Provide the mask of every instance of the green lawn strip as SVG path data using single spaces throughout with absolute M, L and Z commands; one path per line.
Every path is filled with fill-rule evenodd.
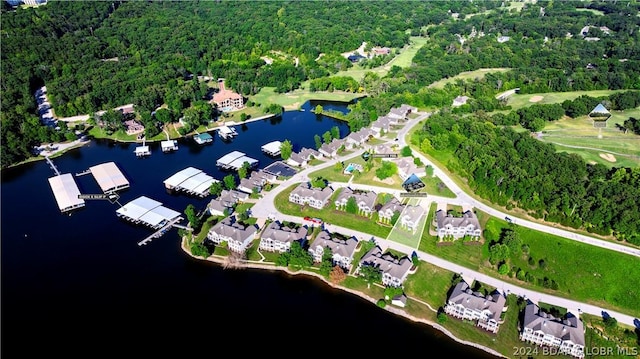
M 578 155 L 584 159 L 588 163 L 599 163 L 610 168 L 615 167 L 630 167 L 628 168 L 640 167 L 640 159 L 635 159 L 627 157 L 621 156 L 616 156 L 616 162 L 611 162 L 602 158 L 600 155 L 601 151 L 590 150 L 584 149 L 576 149 L 564 147 L 565 146 L 556 145 L 558 152 L 574 153 Z
M 519 280 L 508 275 L 503 276 L 498 274 L 496 269 L 488 261 L 489 244 L 486 240 L 482 246 L 466 245 L 459 240 L 450 245 L 438 246 L 436 237 L 429 235 L 426 230 L 421 240 L 419 249 L 444 259 L 523 287 L 596 305 L 637 316 L 640 312 L 637 304 L 640 300 L 640 268 L 637 264 L 637 258 L 624 254 L 581 243 L 518 226 L 511 227 L 518 232 L 523 243 L 529 246 L 529 254 L 512 255 L 509 260 L 509 266 L 524 270 L 536 279 L 548 278 L 558 283 L 558 290 L 547 289 L 538 284 Z M 489 218 L 483 228 L 498 234 L 502 228 L 510 227 L 504 220 Z M 529 265 L 529 255 L 534 259 Z M 544 265 L 540 265 L 540 260 L 544 260 Z M 428 220 L 432 218 L 431 211 Z
M 442 89 L 446 86 L 445 85 L 450 83 L 454 83 L 458 80 L 463 80 L 463 81 L 475 79 L 480 79 L 484 78 L 486 74 L 491 73 L 506 72 L 512 70 L 509 68 L 483 68 L 476 70 L 463 72 L 459 74 L 449 78 L 442 79 L 438 81 L 434 82 L 427 87 L 431 88 Z
M 583 12 L 590 12 L 596 15 L 602 16 L 603 14 L 604 16 L 604 12 L 600 11 L 600 10 L 584 8 L 576 8 L 576 11 Z
M 370 218 L 335 209 L 334 202 L 336 194 L 332 196 L 325 208 L 319 210 L 308 206 L 301 206 L 297 204 L 289 202 L 289 193 L 299 184 L 294 184 L 277 195 L 274 201 L 277 210 L 285 214 L 302 217 L 308 216 L 320 218 L 325 222 L 380 237 L 385 238 L 391 229 L 377 225 L 374 217 Z
M 599 97 L 608 96 L 614 93 L 627 91 L 629 90 L 593 90 L 591 91 L 556 92 L 545 93 L 523 94 L 514 94 L 508 97 L 508 102 L 506 103 L 512 107 L 512 111 L 524 107 L 530 106 L 534 104 L 546 104 L 561 103 L 567 100 L 573 100 L 578 97 L 584 95 L 592 97 Z M 532 102 L 529 100 L 535 96 L 541 96 L 542 100 L 538 102 Z
M 268 106 L 270 104 L 277 104 L 289 109 L 299 109 L 303 104 L 309 100 L 325 100 L 343 102 L 349 102 L 356 98 L 362 97 L 364 94 L 334 91 L 335 92 L 312 92 L 308 90 L 295 90 L 289 93 L 284 94 L 280 93 L 276 93 L 274 87 L 264 87 L 256 94 L 249 97 L 249 100 L 264 107 Z

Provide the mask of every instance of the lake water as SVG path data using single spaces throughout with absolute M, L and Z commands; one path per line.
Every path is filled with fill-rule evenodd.
M 212 263 L 193 259 L 180 249 L 177 231 L 173 230 L 145 246 L 136 243 L 152 233 L 150 229 L 129 224 L 116 217 L 117 204 L 99 200 L 87 200 L 86 207 L 70 215 L 60 214 L 47 179 L 55 174 L 43 160 L 3 171 L 1 184 L 2 286 L 2 358 L 31 358 L 45 355 L 50 356 L 91 358 L 97 355 L 181 357 L 216 356 L 233 349 L 239 355 L 303 350 L 307 356 L 312 346 L 327 356 L 337 353 L 378 356 L 383 353 L 446 353 L 452 357 L 494 358 L 483 351 L 459 344 L 429 326 L 415 323 L 391 314 L 356 296 L 329 287 L 315 279 L 257 270 L 228 270 Z M 188 203 L 204 209 L 209 200 L 167 194 L 162 181 L 189 165 L 198 168 L 220 180 L 227 174 L 216 169 L 215 160 L 236 149 L 260 161 L 259 169 L 275 161 L 260 151 L 262 145 L 275 140 L 291 140 L 296 151 L 303 146 L 315 148 L 313 136 L 339 126 L 342 137 L 349 133 L 345 123 L 309 112 L 318 102 L 304 104 L 305 111 L 285 112 L 282 116 L 236 126 L 239 135 L 228 144 L 216 136 L 213 144 L 201 146 L 188 139 L 180 140 L 178 152 L 162 154 L 158 143 L 151 144 L 152 155 L 141 160 L 133 155 L 136 145 L 96 141 L 52 160 L 62 173 L 78 173 L 98 164 L 114 160 L 132 185 L 120 194 L 121 205 L 144 194 L 183 214 Z M 82 193 L 101 193 L 92 175 L 75 177 Z M 319 102 L 323 107 L 347 112 L 346 103 Z

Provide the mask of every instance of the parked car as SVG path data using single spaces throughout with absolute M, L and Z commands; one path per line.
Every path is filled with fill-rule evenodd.
M 308 217 L 304 217 L 304 220 L 307 221 L 317 224 L 321 224 L 324 222 L 321 219 L 317 218 Z

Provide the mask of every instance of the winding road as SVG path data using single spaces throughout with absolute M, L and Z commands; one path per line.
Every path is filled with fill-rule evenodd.
M 359 240 L 374 239 L 383 250 L 390 248 L 409 255 L 414 252 L 424 261 L 459 274 L 469 283 L 477 280 L 499 289 L 505 294 L 511 293 L 527 298 L 536 303 L 540 301 L 564 307 L 574 313 L 585 313 L 601 316 L 605 313 L 614 318 L 620 323 L 635 327 L 640 328 L 640 319 L 618 312 L 556 296 L 527 289 L 503 281 L 445 260 L 411 247 L 396 242 L 332 224 L 324 226 L 329 230 L 353 236 Z M 630 255 L 640 257 L 640 250 L 615 243 L 602 240 L 542 224 L 514 217 L 510 214 L 502 212 L 480 202 L 465 192 L 446 174 L 420 153 L 414 151 L 413 155 L 421 159 L 425 165 L 429 164 L 434 168 L 434 175 L 441 179 L 456 195 L 455 199 L 438 197 L 429 195 L 421 201 L 434 202 L 454 203 L 463 206 L 475 207 L 493 216 L 500 218 L 511 217 L 512 222 L 520 226 L 555 235 L 587 244 L 592 245 Z M 350 153 L 324 162 L 318 165 L 304 169 L 289 179 L 279 182 L 278 186 L 267 192 L 263 192 L 263 197 L 251 208 L 252 216 L 263 219 L 276 215 L 277 219 L 295 222 L 300 222 L 301 218 L 280 213 L 275 207 L 274 202 L 277 195 L 294 184 L 309 180 L 308 175 L 313 172 L 330 166 L 334 166 L 336 162 L 361 155 L 365 150 L 359 149 Z M 398 133 L 398 143 L 402 149 L 406 145 L 405 139 L 409 131 L 423 120 L 427 119 L 432 113 L 421 113 L 416 118 L 410 119 Z M 343 183 L 331 182 L 334 188 L 348 186 L 353 188 L 373 190 L 377 192 L 387 192 L 398 196 L 402 190 L 393 190 L 388 188 L 350 183 Z

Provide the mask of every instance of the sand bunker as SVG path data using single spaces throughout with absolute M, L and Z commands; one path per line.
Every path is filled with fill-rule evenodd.
M 616 162 L 616 157 L 611 154 L 600 153 L 599 156 L 604 159 L 610 162 Z
M 543 98 L 543 96 L 535 95 L 537 96 L 532 96 L 529 100 L 529 102 L 535 102 L 533 103 L 541 101 Z

